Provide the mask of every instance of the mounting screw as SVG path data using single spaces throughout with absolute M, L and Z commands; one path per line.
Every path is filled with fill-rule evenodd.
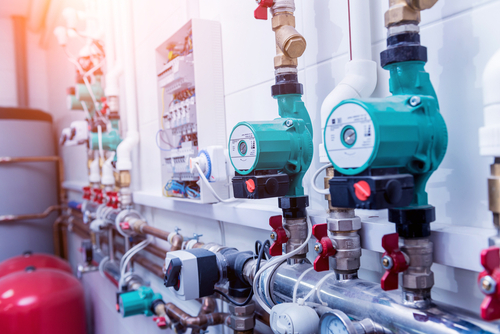
M 319 243 L 315 243 L 314 247 L 314 251 L 319 254 L 322 253 L 323 249 L 322 245 Z
M 276 240 L 277 235 L 275 234 L 277 233 L 273 232 L 270 234 L 270 238 L 273 240 Z
M 488 295 L 492 294 L 495 292 L 497 283 L 495 281 L 490 275 L 483 277 L 481 281 L 481 291 Z
M 287 127 L 291 127 L 293 125 L 293 121 L 289 119 L 287 120 L 286 120 L 285 124 Z
M 393 261 L 391 257 L 386 255 L 386 256 L 383 257 L 381 262 L 383 267 L 387 270 L 391 269 L 393 266 Z
M 409 104 L 414 107 L 419 105 L 421 102 L 421 100 L 419 96 L 412 96 L 409 101 Z

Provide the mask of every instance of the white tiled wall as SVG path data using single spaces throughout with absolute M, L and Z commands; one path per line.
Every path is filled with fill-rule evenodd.
M 422 44 L 428 47 L 428 62 L 426 66 L 439 97 L 441 109 L 448 126 L 449 136 L 448 152 L 440 168 L 428 183 L 429 200 L 436 208 L 438 222 L 477 227 L 492 228 L 491 215 L 488 211 L 486 181 L 490 159 L 479 157 L 477 129 L 483 124 L 482 105 L 482 72 L 487 61 L 500 46 L 499 0 L 440 0 L 432 9 L 422 13 L 421 34 Z M 258 21 L 253 18 L 254 0 L 198 0 L 200 18 L 220 21 L 222 28 L 227 133 L 240 120 L 268 120 L 277 117 L 277 106 L 269 93 L 273 81 L 274 36 L 270 21 Z M 139 168 L 134 177 L 139 177 L 141 190 L 160 194 L 160 155 L 153 139 L 159 126 L 158 95 L 154 62 L 155 48 L 184 24 L 192 14 L 183 0 L 134 0 L 134 20 L 138 101 L 141 140 L 139 148 Z M 299 79 L 304 85 L 304 99 L 313 123 L 315 149 L 320 142 L 320 106 L 326 96 L 344 76 L 344 66 L 348 59 L 347 9 L 345 0 L 296 0 L 297 29 L 305 36 L 308 44 L 306 52 L 299 62 Z M 433 295 L 436 299 L 478 312 L 482 296 L 476 286 L 477 273 L 435 265 L 436 286 Z M 204 234 L 203 240 L 218 242 L 220 237 L 219 224 L 215 221 L 144 207 L 143 210 L 153 225 L 172 230 L 176 226 L 182 227 L 182 234 L 189 235 L 195 232 Z M 386 30 L 382 19 L 388 3 L 383 0 L 370 0 L 373 60 L 379 61 L 379 54 L 385 47 Z M 266 239 L 269 232 L 232 224 L 225 224 L 227 245 L 252 250 L 254 239 Z M 379 254 L 364 250 L 362 277 L 376 281 L 381 277 Z M 304 181 L 314 209 L 324 208 L 326 204 L 322 196 L 310 192 L 309 182 L 312 174 L 320 165 L 315 151 L 313 163 Z M 388 95 L 388 73 L 380 68 L 378 83 L 374 96 L 380 97 Z M 51 107 L 62 103 L 60 86 L 57 91 L 50 90 Z M 83 179 L 81 168 L 71 163 L 81 171 L 72 177 Z M 49 75 L 52 81 L 62 77 Z M 48 64 L 56 65 L 49 58 Z

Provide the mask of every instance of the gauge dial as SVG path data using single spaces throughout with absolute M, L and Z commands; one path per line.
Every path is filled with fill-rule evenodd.
M 320 320 L 320 328 L 322 334 L 355 334 L 357 333 L 352 322 L 347 315 L 340 311 L 336 310 L 331 310 L 333 311 L 323 314 Z

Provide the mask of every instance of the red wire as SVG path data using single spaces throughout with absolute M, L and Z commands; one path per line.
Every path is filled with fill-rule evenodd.
M 350 59 L 352 62 L 352 48 L 351 31 L 351 26 L 350 9 L 350 0 L 348 0 L 348 16 L 349 34 L 349 39 L 350 55 Z

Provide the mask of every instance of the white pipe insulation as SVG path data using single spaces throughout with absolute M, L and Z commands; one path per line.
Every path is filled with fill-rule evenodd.
M 326 122 L 329 115 L 334 107 L 344 100 L 354 98 L 362 98 L 369 97 L 373 92 L 377 83 L 377 66 L 376 62 L 372 60 L 371 43 L 370 10 L 369 1 L 359 0 L 350 0 L 349 6 L 350 16 L 350 23 L 349 36 L 351 55 L 352 60 L 345 65 L 346 75 L 343 80 L 339 83 L 325 99 L 321 107 L 321 134 L 323 134 Z M 320 162 L 325 163 L 329 163 L 323 143 L 320 143 L 319 150 Z
M 115 45 L 115 41 L 118 34 L 113 24 L 117 21 L 113 16 L 113 7 L 112 0 L 106 0 L 102 6 L 103 17 L 102 22 L 104 26 L 105 38 L 105 42 L 106 64 L 107 68 L 105 84 L 105 96 L 107 97 L 119 95 L 119 82 L 118 80 L 122 70 L 121 64 L 116 55 L 118 49 Z
M 483 73 L 483 89 L 484 121 L 485 126 L 479 129 L 479 134 L 480 154 L 484 156 L 489 156 L 500 157 L 500 72 L 500 51 L 499 49 L 488 62 Z
M 125 95 L 127 118 L 127 133 L 125 139 L 121 142 L 117 148 L 117 159 L 116 168 L 120 171 L 131 170 L 132 166 L 131 153 L 133 149 L 139 142 L 139 138 L 137 112 L 137 101 L 136 86 L 134 50 L 134 45 L 133 38 L 134 34 L 132 26 L 132 5 L 131 0 L 115 0 L 113 10 L 119 12 L 120 20 L 120 24 L 122 31 L 116 33 L 116 40 L 121 38 L 122 50 L 117 49 L 117 53 L 120 52 L 123 57 L 124 72 L 125 78 Z

